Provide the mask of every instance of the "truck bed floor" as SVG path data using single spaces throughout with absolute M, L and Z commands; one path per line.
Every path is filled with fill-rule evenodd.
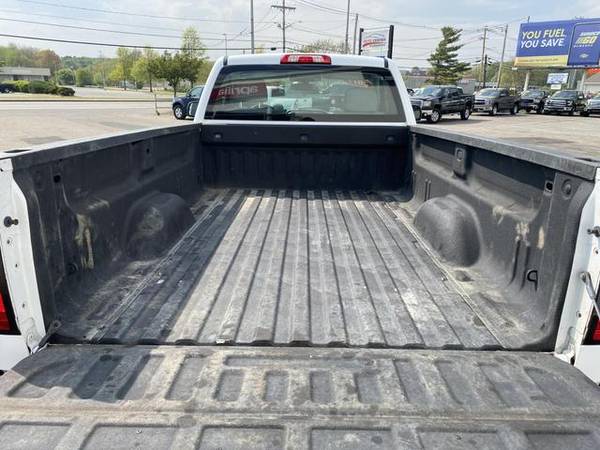
M 81 342 L 209 345 L 214 344 L 345 346 L 357 347 L 498 348 L 506 345 L 498 340 L 486 325 L 495 321 L 470 306 L 469 299 L 446 274 L 441 265 L 426 249 L 411 230 L 404 212 L 389 193 L 249 190 L 208 190 L 197 205 L 197 222 L 152 272 L 136 278 L 133 264 L 91 297 L 86 311 L 72 310 L 64 316 L 62 334 Z
M 533 450 L 596 449 L 600 447 L 600 390 L 576 369 L 549 354 L 522 352 L 443 350 L 213 347 L 67 345 L 49 347 L 23 361 L 0 379 L 0 440 L 9 449 L 198 449 L 202 450 L 283 449 L 314 450 L 459 449 L 529 449 Z

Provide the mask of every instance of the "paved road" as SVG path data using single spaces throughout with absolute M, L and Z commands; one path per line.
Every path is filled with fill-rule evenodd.
M 126 90 L 110 88 L 108 89 L 104 89 L 96 87 L 81 87 L 71 86 L 75 91 L 75 95 L 78 97 L 90 97 L 94 98 L 113 97 L 117 97 L 125 99 L 153 99 L 153 94 L 146 90 Z M 162 97 L 172 97 L 172 94 L 166 94 L 163 90 L 158 94 Z
M 153 103 L 143 102 L 38 102 L 0 102 L 0 122 L 3 132 L 0 141 L 0 150 L 19 148 L 29 148 L 34 145 L 64 140 L 99 136 L 119 132 L 161 126 L 182 124 L 188 121 L 177 121 L 173 118 L 169 103 L 159 103 L 160 116 L 156 114 Z
M 449 116 L 436 125 L 428 125 L 432 127 L 439 127 L 451 131 L 480 136 L 537 148 L 567 153 L 579 157 L 590 157 L 600 159 L 600 116 L 596 117 L 565 116 L 529 114 L 522 112 L 517 115 L 502 114 L 492 117 L 482 114 L 475 114 L 467 121 L 462 121 L 456 116 Z
M 178 121 L 173 118 L 168 101 L 159 103 L 160 116 L 155 113 L 153 102 L 59 102 L 0 102 L 0 126 L 2 137 L 0 141 L 0 151 L 13 148 L 28 148 L 34 145 L 69 139 L 95 137 L 121 131 L 127 131 L 151 127 L 189 123 L 188 121 Z M 482 115 L 473 115 L 467 122 L 452 116 L 446 117 L 438 124 L 431 126 L 467 134 L 477 135 L 528 146 L 568 153 L 574 156 L 600 158 L 600 117 L 585 117 L 550 116 L 521 113 L 517 117 L 503 114 L 493 117 Z

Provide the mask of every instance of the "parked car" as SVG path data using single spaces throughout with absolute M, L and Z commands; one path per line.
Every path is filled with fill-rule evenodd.
M 538 89 L 531 89 L 522 93 L 520 103 L 520 109 L 524 109 L 528 113 L 534 111 L 540 115 L 543 111 L 545 102 L 549 95 L 546 91 Z
M 556 113 L 558 114 L 567 113 L 572 116 L 577 112 L 581 112 L 584 111 L 587 103 L 584 93 L 582 91 L 570 90 L 563 90 L 555 93 L 549 98 L 546 100 L 543 113 L 545 114 Z
M 0 153 L 0 371 L 0 440 L 3 449 L 313 449 L 365 450 L 374 449 L 598 449 L 600 414 L 600 328 L 596 312 L 599 236 L 600 162 L 416 124 L 396 61 L 377 56 L 270 54 L 233 55 L 215 60 L 204 95 L 215 93 L 198 107 L 194 122 Z M 350 83 L 343 105 L 314 106 L 312 100 L 324 98 L 314 81 Z M 288 86 L 295 80 L 308 80 L 307 90 L 277 92 L 278 104 L 268 105 L 268 86 Z
M 176 119 L 182 120 L 188 117 L 193 117 L 200 97 L 203 90 L 204 86 L 196 86 L 186 93 L 186 95 L 179 97 L 174 97 L 172 104 L 173 113 Z
M 0 93 L 11 93 L 14 91 L 14 87 L 12 84 L 8 83 L 0 83 Z
M 474 108 L 474 112 L 486 112 L 490 115 L 495 115 L 499 112 L 509 112 L 513 115 L 517 114 L 520 108 L 520 96 L 511 94 L 509 90 L 504 88 L 485 88 L 475 94 Z
M 440 85 L 432 85 L 420 89 L 418 93 L 414 93 L 411 98 L 411 102 L 415 116 L 416 121 L 424 118 L 430 123 L 438 123 L 444 114 L 460 114 L 461 119 L 466 120 L 470 117 L 473 105 L 474 96 L 470 95 L 465 95 L 460 87 Z
M 583 116 L 587 117 L 591 114 L 600 114 L 600 93 L 597 93 L 596 95 L 588 100 L 584 109 L 580 114 Z

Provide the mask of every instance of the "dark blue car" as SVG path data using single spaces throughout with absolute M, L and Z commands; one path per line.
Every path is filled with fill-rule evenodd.
M 194 116 L 198 103 L 200 97 L 203 90 L 204 86 L 197 86 L 188 91 L 185 96 L 177 97 L 173 98 L 172 106 L 173 112 L 176 119 L 182 120 L 190 116 Z

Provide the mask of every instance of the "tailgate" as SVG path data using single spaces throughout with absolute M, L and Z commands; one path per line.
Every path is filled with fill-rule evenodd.
M 278 449 L 497 448 L 539 448 L 550 449 L 599 448 L 600 390 L 575 369 L 550 355 L 537 353 L 413 350 L 288 348 L 160 347 L 82 346 L 52 346 L 25 360 L 0 378 L 0 441 L 8 448 L 121 448 Z

